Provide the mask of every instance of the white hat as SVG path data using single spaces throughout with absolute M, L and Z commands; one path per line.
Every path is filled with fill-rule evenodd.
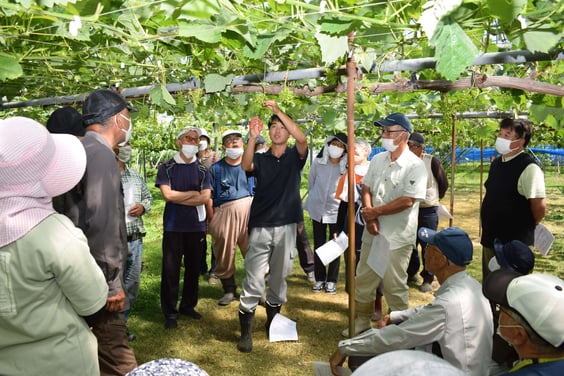
M 372 358 L 364 363 L 351 374 L 354 376 L 369 376 L 373 375 L 390 376 L 410 376 L 415 374 L 422 375 L 445 376 L 462 376 L 467 374 L 443 359 L 433 354 L 422 351 L 414 350 L 395 350 Z
M 200 128 L 200 135 L 199 137 L 203 136 L 207 138 L 209 142 L 210 140 L 211 142 L 211 138 L 207 132 L 204 128 Z
M 561 346 L 564 341 L 564 320 L 562 320 L 562 312 L 564 312 L 564 281 L 554 275 L 540 274 L 531 274 L 523 276 L 511 270 L 505 270 L 501 269 L 490 273 L 484 282 L 483 289 L 484 295 L 493 302 L 518 312 L 538 335 L 546 341 L 556 347 Z
M 202 134 L 201 129 L 197 127 L 190 126 L 183 129 L 178 133 L 177 138 L 178 139 L 179 139 L 185 134 L 191 131 L 193 131 L 197 133 L 197 137 L 199 138 Z
M 240 131 L 232 129 L 225 131 L 222 135 L 222 143 L 224 139 L 224 138 L 230 135 L 239 135 L 237 136 L 242 137 L 242 133 Z

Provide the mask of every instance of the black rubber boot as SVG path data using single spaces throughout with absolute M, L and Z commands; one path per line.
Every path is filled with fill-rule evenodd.
M 239 351 L 247 353 L 252 351 L 252 332 L 254 317 L 255 312 L 247 312 L 239 311 L 239 318 L 241 330 L 241 337 L 238 343 L 237 348 Z
M 267 300 L 265 306 L 266 307 L 267 319 L 265 326 L 267 338 L 269 337 L 269 331 L 271 323 L 273 319 L 277 313 L 280 313 L 281 307 L 281 305 L 271 305 Z

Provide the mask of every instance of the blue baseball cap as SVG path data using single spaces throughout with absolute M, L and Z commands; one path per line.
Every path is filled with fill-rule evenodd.
M 392 113 L 385 118 L 374 122 L 374 125 L 384 127 L 389 126 L 398 125 L 404 128 L 408 133 L 412 133 L 412 128 L 409 120 L 404 114 L 400 113 Z
M 461 229 L 456 227 L 450 227 L 440 231 L 436 231 L 423 227 L 418 230 L 418 236 L 421 241 L 437 246 L 441 252 L 452 262 L 459 266 L 466 266 L 471 262 L 473 255 L 473 245 L 467 233 Z

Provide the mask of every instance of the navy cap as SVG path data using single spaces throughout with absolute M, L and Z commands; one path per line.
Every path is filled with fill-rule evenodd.
M 404 114 L 400 113 L 392 113 L 385 118 L 374 122 L 375 126 L 382 126 L 384 127 L 389 126 L 398 125 L 404 128 L 407 132 L 412 133 L 412 128 L 409 120 Z
M 259 135 L 255 143 L 255 145 L 265 144 L 266 142 L 263 136 Z
M 418 236 L 421 241 L 437 246 L 441 252 L 452 262 L 459 266 L 466 266 L 471 262 L 473 254 L 473 245 L 467 233 L 461 229 L 456 227 L 450 227 L 440 231 L 436 231 L 423 227 L 418 230 Z
M 496 239 L 494 241 L 494 250 L 496 258 L 501 268 L 513 270 L 521 274 L 528 274 L 533 270 L 535 261 L 534 255 L 530 248 L 524 243 L 518 240 L 513 240 L 504 244 L 500 240 Z

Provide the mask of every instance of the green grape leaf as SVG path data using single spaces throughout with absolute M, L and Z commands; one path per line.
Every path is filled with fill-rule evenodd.
M 554 47 L 558 44 L 560 40 L 564 35 L 564 33 L 557 34 L 552 31 L 528 31 L 523 34 L 523 38 L 528 50 L 535 52 L 535 51 L 547 53 Z
M 228 85 L 230 85 L 233 79 L 234 75 L 232 74 L 226 76 L 222 76 L 217 74 L 210 74 L 205 77 L 204 82 L 204 86 L 207 93 L 219 92 L 225 90 Z
M 9 55 L 4 54 L 0 54 L 0 81 L 6 81 L 4 80 L 14 79 L 21 76 L 23 73 L 22 67 L 19 63 L 17 59 Z
M 338 59 L 343 56 L 348 52 L 348 36 L 334 37 L 324 34 L 318 31 L 315 36 L 319 44 L 321 50 L 322 56 L 322 61 L 328 65 L 334 63 Z
M 196 21 L 189 22 L 179 21 L 178 35 L 182 37 L 194 37 L 204 42 L 211 43 L 217 43 L 221 41 L 222 31 L 223 33 L 224 29 L 212 24 L 208 22 L 194 22 Z
M 487 0 L 487 3 L 492 15 L 498 16 L 503 23 L 509 23 L 516 19 L 518 15 L 522 13 L 523 10 L 527 3 L 527 0 L 515 0 L 509 1 L 491 0 Z
M 478 54 L 478 50 L 467 35 L 464 32 L 458 23 L 453 22 L 441 23 L 433 38 L 435 42 L 435 58 L 437 62 L 437 71 L 446 78 L 450 80 L 456 80 L 464 70 L 473 63 Z

